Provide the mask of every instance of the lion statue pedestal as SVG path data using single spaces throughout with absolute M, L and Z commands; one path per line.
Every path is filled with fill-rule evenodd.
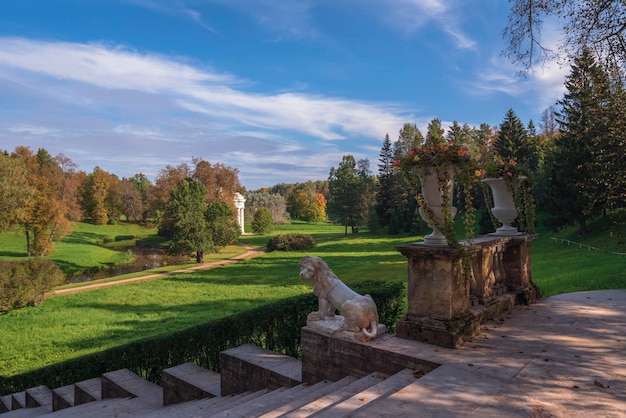
M 310 313 L 307 318 L 307 326 L 317 330 L 325 332 L 345 338 L 354 339 L 358 341 L 368 341 L 386 332 L 386 327 L 380 323 L 376 305 L 370 295 L 361 295 L 355 292 L 338 279 L 329 267 L 321 258 L 313 256 L 304 256 L 298 264 L 301 279 L 312 283 L 315 294 L 318 298 L 318 311 Z M 334 315 L 338 309 L 343 315 Z

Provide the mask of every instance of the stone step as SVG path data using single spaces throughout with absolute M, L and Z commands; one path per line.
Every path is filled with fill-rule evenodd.
M 300 360 L 269 350 L 251 344 L 247 344 L 220 352 L 221 396 L 248 391 L 254 392 L 263 389 L 277 389 L 281 387 L 293 387 L 302 383 L 302 364 Z
M 25 407 L 28 408 L 45 407 L 52 411 L 52 392 L 46 385 L 41 385 L 36 387 L 30 388 L 25 391 Z
M 296 399 L 286 402 L 282 405 L 272 410 L 261 415 L 260 416 L 264 418 L 275 418 L 281 416 L 304 406 L 318 399 L 343 389 L 359 379 L 352 377 L 346 377 L 336 382 L 322 381 L 312 386 L 304 393 Z
M 25 391 L 24 391 L 12 394 L 11 405 L 11 410 L 13 410 L 20 409 L 25 407 Z
M 206 398 L 178 404 L 174 404 L 163 407 L 156 411 L 146 414 L 140 415 L 152 418 L 160 418 L 198 416 L 209 416 L 214 410 L 221 411 L 223 407 L 227 407 L 243 402 L 247 399 L 252 399 L 260 394 L 250 392 L 246 392 L 241 394 L 229 395 L 222 397 Z
M 287 413 L 281 416 L 292 418 L 296 418 L 309 417 L 326 409 L 337 403 L 341 402 L 368 388 L 381 382 L 385 377 L 387 376 L 381 373 L 372 373 L 355 381 L 344 387 L 317 399 L 301 407 Z
M 212 411 L 211 417 L 242 417 L 244 418 L 258 415 L 278 405 L 284 397 L 280 396 L 290 389 L 288 388 L 281 388 L 273 390 L 268 390 L 260 396 L 254 399 L 244 402 L 240 402 L 233 406 L 218 413 L 214 411 Z
M 9 411 L 2 414 L 2 418 L 26 418 L 37 417 L 49 414 L 50 410 L 45 407 L 38 407 L 34 408 L 21 408 Z
M 220 374 L 211 371 L 192 363 L 186 363 L 163 370 L 162 382 L 163 392 L 163 405 L 165 406 L 176 403 L 218 396 L 220 395 Z
M 68 408 L 74 406 L 75 390 L 75 384 L 65 386 L 61 387 L 52 389 L 52 410 L 56 411 Z
M 102 399 L 121 398 L 140 398 L 147 404 L 157 403 L 158 405 L 162 405 L 162 388 L 159 386 L 142 378 L 133 372 L 127 369 L 122 369 L 105 373 L 101 376 L 102 387 Z
M 5 395 L 0 397 L 0 414 L 7 412 L 11 410 L 11 407 L 12 395 Z
M 290 388 L 283 388 L 272 391 L 265 395 L 251 401 L 245 403 L 241 403 L 221 413 L 211 416 L 218 417 L 244 417 L 259 416 L 271 412 L 284 405 L 289 404 L 301 399 L 308 394 L 329 385 L 330 382 L 324 381 L 314 385 L 303 384 Z
M 382 381 L 342 401 L 337 403 L 315 415 L 316 418 L 330 418 L 348 415 L 358 410 L 364 409 L 378 401 L 413 383 L 418 379 L 412 369 L 406 369 L 402 371 L 386 378 Z
M 90 379 L 75 383 L 74 388 L 74 405 L 79 405 L 90 402 L 96 401 L 102 399 L 102 391 L 101 393 L 102 385 L 100 377 Z
M 146 407 L 146 405 L 141 398 L 111 398 L 94 401 L 53 412 L 49 417 L 60 418 L 101 418 L 129 416 L 136 416 L 141 413 L 152 411 L 160 406 L 156 405 Z
M 453 366 L 443 365 L 413 382 L 364 408 L 351 415 L 355 417 L 368 418 L 374 416 L 389 416 L 391 411 L 397 412 L 393 415 L 399 415 L 398 411 L 402 411 L 402 416 L 418 416 L 422 417 L 439 416 L 454 416 L 451 411 L 457 410 L 457 416 L 467 415 L 466 411 L 462 411 L 462 406 L 468 404 L 468 400 L 474 396 L 472 389 L 476 387 L 475 375 Z M 499 411 L 493 416 L 509 416 L 503 411 Z M 488 382 L 498 388 L 501 382 L 496 380 L 495 383 Z M 484 379 L 480 384 L 485 385 Z

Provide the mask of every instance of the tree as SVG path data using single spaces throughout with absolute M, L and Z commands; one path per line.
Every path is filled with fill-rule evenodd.
M 247 192 L 245 195 L 246 201 L 245 205 L 246 205 L 245 215 L 247 220 L 252 221 L 254 215 L 259 208 L 265 208 L 270 211 L 275 224 L 284 224 L 289 223 L 289 215 L 287 212 L 285 199 L 280 193 L 271 193 L 267 191 L 263 192 Z
M 141 216 L 141 220 L 145 221 L 155 216 L 155 211 L 151 204 L 152 200 L 152 195 L 154 191 L 154 186 L 147 177 L 147 176 L 142 173 L 139 173 L 128 179 L 133 185 L 133 189 L 137 190 L 141 196 L 141 206 L 143 209 Z
M 567 91 L 563 99 L 559 101 L 563 111 L 556 116 L 561 128 L 561 135 L 555 139 L 555 147 L 549 158 L 550 191 L 548 198 L 549 205 L 548 209 L 558 224 L 575 220 L 579 226 L 579 234 L 586 235 L 586 222 L 596 208 L 603 203 L 605 196 L 597 181 L 603 168 L 594 163 L 594 155 L 598 151 L 595 147 L 608 128 L 604 120 L 600 116 L 608 96 L 608 83 L 605 75 L 601 68 L 597 66 L 590 52 L 586 51 L 583 55 L 575 60 L 565 84 Z
M 358 229 L 358 225 L 363 221 L 365 214 L 365 202 L 366 185 L 364 182 L 364 175 L 357 165 L 357 163 L 352 155 L 347 155 L 342 158 L 342 161 L 337 168 L 331 167 L 329 175 L 329 180 L 330 199 L 328 203 L 327 212 L 329 217 L 345 226 L 345 234 L 347 237 L 347 229 L 350 225 L 355 233 Z
M 171 191 L 171 199 L 166 208 L 167 215 L 171 222 L 172 232 L 169 252 L 178 255 L 189 255 L 194 252 L 196 253 L 196 262 L 202 264 L 204 253 L 215 249 L 212 241 L 206 214 L 207 205 L 206 200 L 206 190 L 202 183 L 193 179 L 187 178 L 181 181 L 175 189 Z
M 253 233 L 263 235 L 267 234 L 273 231 L 273 222 L 272 213 L 267 208 L 261 207 L 254 212 L 254 217 L 251 225 Z
M 121 211 L 121 204 L 119 198 L 118 184 L 119 180 L 117 177 L 96 166 L 91 174 L 86 176 L 81 186 L 80 195 L 80 202 L 82 206 L 86 217 L 96 224 L 101 225 L 114 222 Z
M 543 60 L 558 57 L 558 51 L 562 51 L 568 59 L 581 56 L 585 50 L 592 54 L 605 69 L 614 66 L 622 69 L 626 58 L 626 3 L 621 0 L 605 0 L 601 1 L 589 0 L 574 1 L 556 0 L 513 0 L 507 26 L 504 30 L 504 36 L 508 45 L 505 52 L 514 62 L 522 64 L 526 70 L 532 69 L 535 64 Z M 556 50 L 549 47 L 541 40 L 541 31 L 543 27 L 544 19 L 549 17 L 556 18 L 560 25 L 564 35 L 562 43 L 556 46 Z
M 63 174 L 61 168 L 45 149 L 41 149 L 35 154 L 27 147 L 18 146 L 10 156 L 15 159 L 25 168 L 25 178 L 28 186 L 24 191 L 29 198 L 23 202 L 23 206 L 11 217 L 22 229 L 26 237 L 26 243 L 27 255 L 45 255 L 54 251 L 54 240 L 61 238 L 70 231 L 70 224 L 65 214 L 67 210 L 64 204 L 62 187 L 63 183 Z
M 301 189 L 296 193 L 294 202 L 297 208 L 297 218 L 310 223 L 317 223 L 326 219 L 326 201 L 323 195 L 317 192 L 313 183 L 314 182 L 307 182 L 302 189 Z
M 10 157 L 7 153 L 0 153 L 0 211 L 3 215 L 0 218 L 0 232 L 4 232 L 9 230 L 20 223 L 21 220 L 26 216 L 25 209 L 34 192 L 27 179 L 28 175 L 26 164 L 19 159 Z
M 441 121 L 435 117 L 429 124 L 427 128 L 426 142 L 430 144 L 445 144 L 444 130 L 441 125 Z
M 223 248 L 236 242 L 241 233 L 240 227 L 236 222 L 234 213 L 228 204 L 222 200 L 208 203 L 206 210 L 206 219 L 212 243 L 213 244 L 211 250 L 218 252 Z
M 391 205 L 393 176 L 395 174 L 393 166 L 395 159 L 390 139 L 388 134 L 386 134 L 379 156 L 378 172 L 379 174 L 379 183 L 378 188 L 375 194 L 375 209 L 378 217 L 379 225 L 383 227 L 389 226 L 390 218 L 393 212 Z
M 501 124 L 497 138 L 494 144 L 494 151 L 499 155 L 506 160 L 515 159 L 517 163 L 536 173 L 538 162 L 538 150 L 536 140 L 536 135 L 531 137 L 521 121 L 512 109 L 509 109 L 506 114 Z M 531 120 L 530 126 L 535 133 L 534 125 Z
M 556 121 L 556 112 L 554 106 L 550 106 L 542 112 L 540 127 L 541 133 L 544 137 L 551 139 L 555 137 L 558 133 L 558 125 Z
M 138 221 L 143 220 L 144 212 L 144 200 L 141 191 L 137 189 L 137 183 L 136 183 L 130 179 L 123 178 L 120 182 L 120 197 L 122 210 L 128 221 Z

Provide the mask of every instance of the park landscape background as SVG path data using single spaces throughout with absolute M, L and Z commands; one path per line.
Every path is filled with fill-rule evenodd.
M 396 169 L 400 160 L 414 161 L 415 150 L 427 143 L 448 150 L 448 145 L 461 146 L 480 168 L 493 161 L 525 169 L 523 174 L 533 179 L 537 213 L 532 224 L 539 236 L 533 243 L 532 276 L 545 298 L 558 293 L 626 287 L 626 185 L 625 148 L 626 96 L 623 80 L 624 44 L 620 30 L 614 34 L 603 18 L 588 25 L 586 19 L 616 10 L 610 8 L 596 13 L 571 13 L 558 2 L 541 12 L 570 20 L 580 23 L 572 28 L 595 27 L 611 54 L 590 51 L 575 31 L 566 32 L 564 49 L 571 64 L 563 98 L 544 111 L 537 127 L 531 119 L 525 125 L 510 108 L 498 126 L 482 123 L 478 128 L 455 122 L 444 128 L 440 120 L 432 119 L 424 135 L 413 122 L 404 124 L 396 141 L 388 135 L 383 139 L 377 169 L 349 154 L 330 170 L 328 179 L 295 184 L 282 184 L 247 192 L 239 182 L 238 169 L 196 157 L 191 164 L 168 165 L 157 174 L 154 184 L 142 173 L 123 179 L 96 166 L 91 173 L 80 171 L 68 156 L 22 146 L 0 153 L 0 285 L 4 286 L 0 301 L 0 392 L 22 385 L 12 377 L 60 364 L 69 366 L 75 360 L 126 345 L 178 334 L 203 324 L 210 324 L 248 312 L 258 316 L 284 316 L 279 303 L 312 292 L 298 277 L 297 262 L 305 254 L 322 256 L 342 280 L 353 286 L 375 279 L 381 288 L 388 284 L 406 286 L 406 262 L 394 247 L 421 240 L 428 230 L 416 214 L 416 192 Z M 213 269 L 183 272 L 138 282 L 61 295 L 49 293 L 55 289 L 81 288 L 86 282 L 115 281 L 151 273 L 160 273 L 243 254 L 245 246 L 264 247 L 274 235 L 304 234 L 313 238 L 317 245 L 306 250 L 276 251 Z M 512 57 L 532 68 L 534 55 L 525 55 L 524 38 L 536 32 L 532 2 L 519 1 L 506 32 Z M 31 284 L 21 265 L 50 267 L 55 277 L 38 288 L 34 299 L 24 295 Z M 487 202 L 465 189 L 478 214 L 474 232 L 481 234 L 492 231 Z M 245 226 L 255 234 L 240 236 L 233 209 L 233 197 L 240 192 L 246 194 L 249 215 Z M 454 224 L 459 237 L 470 212 L 467 201 L 456 200 L 460 212 Z M 119 275 L 116 270 L 140 259 L 145 271 Z M 152 269 L 148 260 L 158 256 L 161 266 Z M 5 302 L 9 289 L 17 300 Z

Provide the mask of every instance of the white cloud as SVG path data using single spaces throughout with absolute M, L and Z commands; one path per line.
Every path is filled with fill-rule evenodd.
M 58 129 L 41 126 L 25 125 L 19 125 L 13 126 L 7 128 L 8 131 L 13 133 L 20 134 L 26 134 L 30 135 L 39 136 L 45 135 L 50 136 L 58 135 L 60 132 Z
M 235 77 L 177 62 L 164 57 L 139 53 L 115 46 L 108 47 L 101 44 L 81 44 L 58 42 L 43 42 L 17 38 L 4 38 L 0 44 L 0 69 L 11 70 L 46 78 L 50 81 L 78 82 L 101 88 L 117 90 L 130 90 L 154 95 L 174 97 L 176 103 L 184 109 L 228 120 L 230 124 L 242 124 L 268 129 L 287 129 L 330 140 L 342 139 L 350 135 L 361 135 L 378 138 L 387 131 L 403 123 L 394 106 L 385 104 L 360 102 L 347 99 L 297 93 L 265 94 L 246 92 L 232 87 L 241 83 Z
M 465 49 L 475 47 L 476 42 L 461 30 L 461 17 L 459 13 L 461 9 L 459 3 L 449 0 L 386 0 L 381 15 L 387 26 L 393 30 L 409 34 L 414 33 L 428 23 L 434 22 L 444 33 L 448 34 L 455 44 L 457 48 Z
M 138 171 L 153 175 L 166 164 L 177 164 L 196 156 L 241 168 L 241 180 L 256 187 L 270 175 L 296 181 L 327 177 L 329 165 L 336 165 L 346 153 L 365 158 L 374 144 L 379 144 L 387 131 L 394 136 L 409 116 L 393 103 L 371 102 L 299 92 L 262 93 L 249 90 L 252 85 L 234 76 L 168 57 L 138 52 L 114 45 L 38 41 L 21 38 L 0 38 L 0 78 L 17 88 L 16 92 L 36 101 L 38 109 L 22 122 L 6 125 L 4 139 L 21 144 L 27 134 L 30 146 L 47 148 L 52 154 L 62 152 L 79 160 L 86 172 L 96 165 L 122 176 L 131 176 Z M 358 145 L 345 143 L 341 140 L 359 138 Z M 347 152 L 340 147 L 351 147 Z

